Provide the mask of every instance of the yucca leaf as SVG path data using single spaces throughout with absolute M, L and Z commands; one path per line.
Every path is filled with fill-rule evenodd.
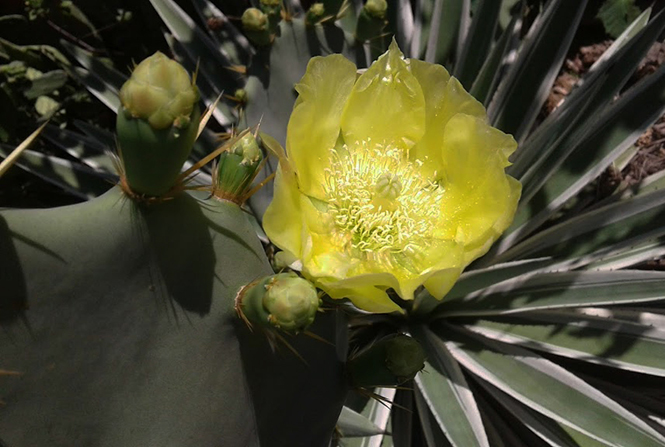
M 497 93 L 488 108 L 488 115 L 493 125 L 504 131 L 513 135 L 518 142 L 523 141 L 535 120 L 539 111 L 547 96 L 564 58 L 586 5 L 586 0 L 576 2 L 574 6 L 562 0 L 552 0 L 547 5 L 542 14 L 532 26 L 518 55 L 516 61 L 498 89 Z
M 240 86 L 238 76 L 234 76 L 229 69 L 232 64 L 218 49 L 209 37 L 205 35 L 195 23 L 173 0 L 150 0 L 153 6 L 173 35 L 177 38 L 178 42 L 184 47 L 190 58 L 198 64 L 200 74 L 215 80 L 215 84 L 228 91 L 233 91 Z
M 586 76 L 555 111 L 551 113 L 518 149 L 512 158 L 515 164 L 507 169 L 510 174 L 522 180 L 528 170 L 535 172 L 547 159 L 542 156 L 554 152 L 560 147 L 564 150 L 571 144 L 576 144 L 584 130 L 594 119 L 599 110 L 614 99 L 660 33 L 665 25 L 665 14 L 660 14 L 645 26 L 642 25 L 648 16 L 645 11 L 625 33 L 621 38 L 614 43 L 589 71 Z M 567 123 L 563 132 L 562 119 Z M 584 114 L 579 113 L 583 104 Z M 583 130 L 576 133 L 576 129 Z
M 501 6 L 501 2 L 492 0 L 479 0 L 477 3 L 474 16 L 467 36 L 454 68 L 453 74 L 462 84 L 468 91 L 473 85 L 477 75 L 486 60 L 490 50 L 498 23 L 498 19 Z
M 98 99 L 106 106 L 116 114 L 120 106 L 120 100 L 117 91 L 114 86 L 110 84 L 92 72 L 79 67 L 73 67 L 69 72 L 80 82 Z
M 105 151 L 111 149 L 104 146 L 94 139 L 81 134 L 54 126 L 47 126 L 44 131 L 43 135 L 56 146 L 92 169 L 101 173 L 109 174 L 111 178 L 116 176 L 116 170 L 111 159 Z
M 100 195 L 106 191 L 112 186 L 113 176 L 106 175 L 89 167 L 57 157 L 45 155 L 37 151 L 25 150 L 22 155 L 20 160 L 16 162 L 16 165 L 29 172 L 81 199 L 86 200 Z M 0 156 L 5 157 L 12 151 L 0 146 Z
M 193 0 L 192 2 L 202 20 L 208 25 L 208 31 L 216 39 L 218 51 L 231 63 L 237 65 L 245 65 L 249 62 L 249 58 L 254 52 L 253 47 L 242 33 L 236 28 L 228 17 L 216 6 L 211 2 L 207 0 Z M 209 21 L 214 21 L 214 26 L 211 26 Z
M 656 190 L 621 201 L 606 205 L 571 218 L 538 233 L 518 244 L 496 257 L 482 259 L 481 264 L 489 259 L 493 262 L 501 262 L 524 257 L 552 256 L 569 259 L 591 253 L 604 247 L 614 244 L 659 228 L 662 216 L 665 211 L 665 190 Z
M 413 35 L 411 39 L 411 47 L 409 53 L 413 58 L 423 59 L 428 42 L 429 35 L 433 14 L 434 2 L 427 0 L 414 0 L 413 14 L 414 20 Z
M 459 366 L 449 353 L 444 343 L 426 328 L 413 327 L 413 334 L 421 343 L 425 349 L 428 358 L 425 369 L 415 379 L 421 393 L 440 428 L 454 447 L 489 447 L 489 443 L 486 435 L 478 408 L 472 394 Z
M 601 305 L 631 304 L 661 300 L 665 298 L 665 272 L 659 272 L 635 270 L 623 270 L 619 271 L 583 271 L 542 273 L 485 289 L 480 293 L 458 299 L 444 300 L 439 312 L 439 316 L 460 316 L 499 315 L 546 309 L 555 309 Z
M 516 318 L 505 318 L 493 320 L 483 320 L 464 326 L 468 329 L 493 339 L 580 360 L 653 375 L 665 376 L 665 358 L 662 354 L 665 350 L 665 327 L 656 328 L 641 323 L 618 320 L 612 317 L 612 310 L 607 310 L 606 316 L 594 315 L 582 315 L 572 310 L 554 310 L 548 311 L 529 312 Z
M 399 46 L 407 57 L 416 57 L 410 53 L 412 37 L 413 39 L 415 25 L 413 12 L 410 0 L 397 0 L 394 5 L 389 5 L 388 12 L 389 21 L 395 34 L 394 35 Z
M 419 428 L 414 423 L 414 413 L 415 409 L 414 392 L 412 389 L 398 389 L 396 393 L 394 402 L 395 404 L 391 416 L 392 445 L 395 447 L 413 447 L 413 434 L 414 430 Z
M 643 421 L 565 369 L 525 349 L 494 342 L 486 339 L 480 340 L 455 331 L 455 340 L 446 343 L 454 357 L 466 369 L 480 380 L 488 383 L 540 413 L 580 432 L 609 446 L 618 447 L 629 445 L 639 445 L 643 447 L 657 447 L 665 443 L 665 438 Z
M 382 430 L 378 427 L 370 420 L 364 416 L 349 408 L 344 405 L 340 414 L 338 422 L 338 429 L 343 437 L 360 437 L 371 436 L 384 433 L 384 430 Z
M 602 173 L 613 161 L 633 144 L 643 132 L 657 120 L 665 110 L 665 66 L 627 92 L 617 101 L 603 112 L 588 129 L 583 130 L 585 135 L 577 144 L 570 145 L 565 151 L 571 155 L 562 159 L 560 153 L 554 154 L 555 159 L 548 159 L 541 169 L 531 176 L 532 180 L 525 184 L 522 197 L 513 226 L 514 231 L 502 241 L 502 246 L 509 245 L 511 241 L 518 240 L 530 233 L 548 219 L 551 215 L 585 186 Z M 538 206 L 541 197 L 546 198 L 546 206 Z M 530 216 L 529 220 L 525 222 L 525 216 Z M 524 224 L 516 228 L 522 221 Z
M 448 65 L 447 62 L 454 50 L 458 39 L 460 28 L 468 18 L 468 0 L 435 0 L 434 2 L 429 29 L 427 45 L 424 60 L 443 65 Z M 464 17 L 465 12 L 467 14 L 467 18 Z
M 492 49 L 482 66 L 471 87 L 470 92 L 475 98 L 486 106 L 491 101 L 504 73 L 509 67 L 513 61 L 510 55 L 516 50 L 519 40 L 519 31 L 521 27 L 522 20 L 516 17 L 512 20 Z
M 554 447 L 606 447 L 606 444 L 600 442 L 569 427 L 560 424 L 519 403 L 519 402 L 496 388 L 482 381 L 480 383 L 486 391 L 496 399 L 506 410 L 516 417 L 529 429 L 536 435 L 548 444 Z
M 430 410 L 426 401 L 419 388 L 415 388 L 414 392 L 416 405 L 420 417 L 421 427 L 428 447 L 453 447 L 442 431 L 438 423 Z
M 93 73 L 98 77 L 104 80 L 104 83 L 108 86 L 117 94 L 122 86 L 129 77 L 106 64 L 99 59 L 83 49 L 64 40 L 61 40 L 60 43 L 85 69 Z M 131 67 L 127 67 L 128 71 Z
M 386 438 L 385 434 L 388 428 L 391 410 L 391 405 L 373 398 L 369 398 L 365 403 L 360 412 L 360 414 L 371 421 L 379 429 L 379 433 L 369 437 L 359 438 L 344 439 L 344 446 L 349 447 L 380 447 Z M 394 398 L 396 389 L 382 388 L 373 390 L 372 392 L 390 401 Z

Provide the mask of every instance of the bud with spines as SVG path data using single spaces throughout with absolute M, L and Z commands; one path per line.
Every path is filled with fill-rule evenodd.
M 241 19 L 243 30 L 248 39 L 257 45 L 262 46 L 268 45 L 272 39 L 270 28 L 269 17 L 262 10 L 255 8 L 248 8 L 242 15 Z
M 216 178 L 216 184 L 214 187 L 214 195 L 219 198 L 232 201 L 241 205 L 245 200 L 247 191 L 255 177 L 263 159 L 263 154 L 254 135 L 248 131 L 244 136 L 240 137 L 228 150 L 221 153 L 219 159 Z
M 279 329 L 283 331 L 295 334 L 304 331 L 313 323 L 321 302 L 315 287 L 309 282 L 294 273 L 278 273 L 261 279 L 241 289 L 236 298 L 235 306 L 238 313 L 252 328 L 256 326 L 271 330 Z
M 315 25 L 323 20 L 326 14 L 325 7 L 323 3 L 313 3 L 307 12 L 305 20 L 307 26 L 311 26 Z
M 394 334 L 376 342 L 363 351 L 349 359 L 347 368 L 352 385 L 358 387 L 367 388 L 397 386 L 414 378 L 416 374 L 424 368 L 425 356 L 424 350 L 417 340 L 405 334 Z
M 388 5 L 386 0 L 367 0 L 358 18 L 355 35 L 358 41 L 363 42 L 370 40 L 379 36 L 382 32 L 387 23 L 386 17 Z
M 197 135 L 200 118 L 200 113 L 198 105 L 199 93 L 184 68 L 158 51 L 137 65 L 130 78 L 120 90 L 121 107 L 117 115 L 117 137 L 123 165 L 123 174 L 126 184 L 133 194 L 145 196 L 161 196 L 167 193 L 174 185 L 183 165 L 190 153 Z
M 279 23 L 282 17 L 282 7 L 281 0 L 260 0 L 260 9 L 268 16 L 269 32 L 272 34 L 276 33 Z

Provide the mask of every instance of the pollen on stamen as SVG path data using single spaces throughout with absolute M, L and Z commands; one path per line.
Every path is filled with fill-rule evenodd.
M 358 251 L 370 258 L 383 254 L 412 253 L 418 246 L 422 246 L 430 239 L 438 221 L 444 190 L 441 186 L 421 174 L 421 164 L 409 160 L 406 152 L 400 148 L 364 141 L 354 145 L 347 145 L 341 151 L 332 150 L 330 166 L 326 170 L 325 192 L 336 233 L 336 238 L 345 249 Z

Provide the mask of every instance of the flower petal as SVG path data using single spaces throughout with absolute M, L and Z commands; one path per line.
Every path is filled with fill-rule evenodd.
M 424 283 L 425 287 L 430 294 L 437 299 L 441 300 L 450 290 L 458 279 L 462 272 L 462 268 L 448 268 L 450 269 L 440 270 L 431 275 Z
M 490 126 L 484 120 L 468 115 L 458 114 L 449 120 L 444 133 L 443 153 L 445 194 L 441 211 L 445 220 L 441 230 L 441 235 L 450 236 L 453 232 L 457 241 L 465 246 L 465 250 L 471 254 L 464 255 L 466 263 L 483 253 L 498 236 L 495 226 L 503 231 L 511 222 L 520 193 L 521 187 L 519 183 L 505 174 L 504 168 L 509 165 L 507 158 L 517 147 L 513 138 Z
M 347 288 L 336 286 L 331 286 L 321 285 L 321 288 L 327 292 L 333 298 L 347 298 L 351 300 L 356 307 L 369 312 L 379 313 L 404 312 L 403 309 L 391 300 L 385 290 L 372 286 L 359 286 L 351 288 Z
M 298 174 L 298 182 L 302 193 L 323 199 L 324 172 L 330 161 L 330 151 L 339 137 L 341 115 L 356 78 L 356 66 L 342 55 L 336 54 L 329 56 L 312 58 L 308 64 L 306 73 L 295 88 L 299 94 L 289 121 L 287 131 L 287 153 Z
M 287 160 L 281 160 L 277 170 L 274 182 L 274 196 L 264 215 L 263 224 L 264 231 L 275 245 L 291 254 L 297 258 L 301 258 L 303 228 L 300 203 L 301 194 L 298 188 L 295 175 Z
M 417 80 L 410 71 L 409 66 L 394 40 L 387 53 L 383 55 L 363 74 L 359 78 L 355 85 L 344 110 L 341 124 L 344 138 L 347 144 L 356 144 L 361 141 L 371 140 L 383 144 L 399 145 L 409 149 L 421 138 L 425 130 L 425 101 L 423 93 Z
M 410 152 L 411 158 L 423 161 L 426 175 L 436 178 L 441 174 L 443 163 L 441 149 L 446 124 L 456 113 L 462 113 L 484 119 L 486 118 L 486 113 L 482 104 L 465 91 L 463 87 L 456 78 L 452 78 L 442 66 L 415 60 L 410 60 L 412 72 L 420 84 L 426 100 L 426 130 L 423 136 Z

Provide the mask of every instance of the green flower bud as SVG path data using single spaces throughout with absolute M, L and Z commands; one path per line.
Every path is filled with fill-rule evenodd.
M 366 4 L 364 5 L 364 9 L 371 17 L 379 19 L 385 19 L 388 6 L 386 0 L 367 0 Z
M 243 14 L 241 19 L 244 32 L 249 39 L 254 43 L 261 46 L 269 44 L 271 40 L 269 18 L 264 12 L 256 8 L 248 8 Z
M 278 25 L 281 19 L 282 7 L 281 0 L 260 0 L 260 6 L 261 10 L 267 15 L 268 21 L 268 29 L 270 34 L 275 34 L 277 30 Z
M 314 25 L 320 22 L 324 17 L 326 11 L 323 3 L 313 3 L 309 9 L 306 15 L 306 24 L 310 26 Z
M 363 42 L 378 37 L 382 33 L 384 28 L 387 23 L 386 16 L 388 6 L 386 0 L 368 0 L 358 17 L 355 35 L 357 40 Z
M 120 91 L 121 107 L 117 116 L 117 138 L 122 157 L 125 178 L 130 189 L 135 193 L 152 196 L 161 196 L 171 189 L 185 161 L 189 155 L 197 135 L 200 116 L 198 105 L 199 96 L 197 88 L 192 84 L 189 76 L 182 66 L 158 52 L 140 63 Z
M 251 325 L 257 325 L 270 329 L 280 329 L 287 332 L 296 333 L 303 331 L 312 324 L 320 305 L 320 300 L 314 286 L 306 280 L 293 273 L 282 273 L 266 277 L 242 289 L 236 298 L 236 309 L 241 317 Z
M 219 159 L 215 189 L 214 193 L 216 197 L 239 203 L 245 202 L 245 194 L 255 176 L 258 169 L 263 159 L 263 154 L 253 134 L 248 132 L 233 145 L 228 151 L 222 152 Z
M 404 334 L 396 334 L 378 341 L 362 352 L 348 361 L 347 367 L 352 384 L 357 387 L 369 387 L 396 386 L 414 378 L 416 374 L 424 368 L 425 356 L 424 350 L 418 341 L 411 337 Z
M 262 7 L 275 7 L 280 8 L 281 6 L 281 1 L 279 0 L 260 0 L 260 3 Z
M 244 104 L 247 102 L 248 96 L 247 92 L 245 89 L 239 88 L 234 93 L 234 97 L 239 103 Z
M 266 31 L 268 28 L 268 20 L 267 15 L 260 10 L 256 8 L 249 8 L 245 10 L 241 18 L 243 29 L 246 31 Z

